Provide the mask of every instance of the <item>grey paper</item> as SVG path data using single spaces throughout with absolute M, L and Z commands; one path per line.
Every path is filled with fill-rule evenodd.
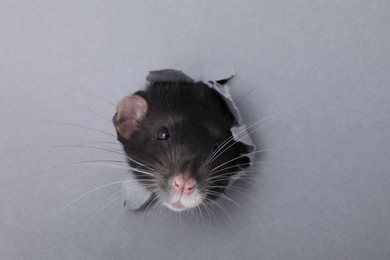
M 337 1 L 333 0 L 257 1 L 189 1 L 177 0 L 155 1 L 136 0 L 128 1 L 57 1 L 1 0 L 0 5 L 0 206 L 0 260 L 73 260 L 202 259 L 225 260 L 229 259 L 300 260 L 390 260 L 390 159 L 390 0 Z M 237 74 L 228 84 L 247 126 L 266 119 L 266 126 L 250 134 L 257 147 L 268 151 L 256 157 L 245 179 L 237 182 L 224 194 L 239 204 L 226 200 L 219 201 L 221 207 L 232 217 L 232 222 L 220 208 L 212 207 L 209 217 L 204 209 L 189 220 L 192 214 L 171 212 L 164 208 L 129 214 L 122 206 L 122 184 L 115 184 L 127 179 L 128 167 L 110 167 L 99 164 L 78 165 L 67 167 L 57 166 L 81 161 L 124 160 L 123 155 L 102 150 L 68 146 L 87 144 L 121 151 L 111 120 L 116 101 L 126 93 L 133 92 L 143 85 L 148 71 L 157 68 L 179 68 L 196 81 L 225 78 L 224 69 L 232 75 L 229 65 L 234 65 Z M 37 120 L 61 121 L 103 131 L 111 135 L 63 124 L 43 124 Z M 54 217 L 53 213 L 85 193 L 89 193 Z M 285 110 L 276 121 L 265 118 Z M 303 103 L 308 104 L 292 110 L 288 109 Z M 245 97 L 241 103 L 236 97 Z M 214 69 L 222 71 L 217 76 Z M 233 191 L 237 186 L 242 192 Z

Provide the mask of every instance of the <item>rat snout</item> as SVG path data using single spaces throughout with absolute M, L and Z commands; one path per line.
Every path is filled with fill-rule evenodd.
M 171 180 L 169 184 L 170 188 L 166 197 L 162 199 L 163 204 L 167 206 L 170 209 L 174 211 L 183 211 L 191 208 L 196 207 L 202 203 L 204 196 L 200 191 L 198 187 L 199 183 L 189 174 L 186 172 L 177 172 Z
M 195 189 L 197 184 L 195 180 L 192 178 L 186 178 L 182 175 L 178 175 L 174 177 L 172 181 L 172 186 L 173 190 L 177 192 L 182 193 L 189 195 L 194 192 Z

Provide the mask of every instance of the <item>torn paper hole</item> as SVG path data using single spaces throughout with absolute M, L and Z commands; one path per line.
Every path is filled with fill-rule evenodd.
M 228 107 L 238 123 L 238 126 L 232 127 L 231 130 L 234 140 L 238 140 L 247 146 L 248 150 L 248 157 L 252 163 L 254 156 L 252 152 L 256 149 L 246 129 L 246 126 L 243 124 L 241 115 L 237 107 L 232 99 L 228 85 L 226 84 L 234 75 L 234 71 L 229 74 L 222 77 L 224 78 L 217 78 L 212 80 L 202 81 L 211 88 L 215 89 L 224 99 Z M 126 208 L 130 210 L 136 210 L 140 209 L 152 199 L 152 193 L 136 180 L 133 174 L 130 174 L 128 178 L 123 185 L 124 198 L 123 205 Z M 180 71 L 171 69 L 165 69 L 167 70 L 151 71 L 146 79 L 149 83 L 158 82 L 156 81 L 163 82 L 194 82 L 194 80 Z M 239 178 L 245 175 L 245 171 L 241 170 L 231 177 L 229 185 L 230 185 Z

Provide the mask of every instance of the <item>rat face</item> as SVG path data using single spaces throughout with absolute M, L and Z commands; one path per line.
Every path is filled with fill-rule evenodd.
M 202 83 L 166 82 L 149 85 L 146 90 L 138 92 L 133 95 L 122 98 L 118 103 L 118 113 L 113 117 L 118 136 L 118 140 L 122 143 L 130 165 L 137 179 L 155 195 L 156 200 L 174 211 L 180 211 L 196 207 L 204 202 L 216 199 L 225 189 L 229 182 L 229 178 L 237 171 L 238 167 L 246 166 L 249 162 L 248 158 L 241 155 L 246 153 L 246 146 L 233 140 L 230 128 L 235 124 L 235 120 L 223 100 L 215 90 L 211 89 Z

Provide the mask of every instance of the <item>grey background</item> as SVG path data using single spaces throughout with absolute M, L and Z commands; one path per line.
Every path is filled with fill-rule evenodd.
M 390 4 L 389 0 L 313 1 L 274 1 L 36 1 L 0 0 L 0 165 L 0 259 L 390 259 L 390 196 L 389 128 Z M 154 69 L 177 68 L 200 80 L 233 67 L 238 75 L 229 84 L 248 125 L 272 115 L 276 116 L 251 136 L 259 148 L 269 150 L 256 158 L 258 162 L 246 181 L 242 181 L 227 195 L 237 203 L 219 201 L 225 211 L 215 208 L 211 214 L 191 216 L 171 213 L 163 209 L 135 213 L 124 210 L 119 197 L 120 183 L 92 191 L 97 187 L 126 179 L 126 169 L 107 165 L 112 163 L 65 165 L 74 162 L 123 159 L 120 155 L 91 147 L 118 149 L 110 119 L 115 110 L 114 104 L 121 97 L 142 87 L 147 72 Z M 86 196 L 69 205 L 82 194 Z

